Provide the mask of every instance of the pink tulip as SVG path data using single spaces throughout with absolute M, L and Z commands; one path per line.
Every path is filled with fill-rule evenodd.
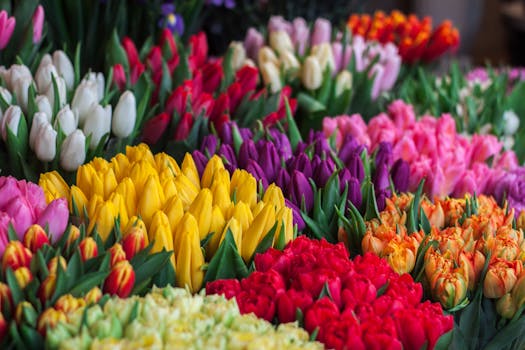
M 52 201 L 43 212 L 41 216 L 39 217 L 37 222 L 40 226 L 45 227 L 48 225 L 48 233 L 52 240 L 56 242 L 62 235 L 67 227 L 69 216 L 68 202 L 65 198 L 61 198 Z
M 389 142 L 393 143 L 397 138 L 397 130 L 394 124 L 390 118 L 384 113 L 382 113 L 377 116 L 373 118 L 369 121 L 368 128 L 368 134 L 370 138 L 371 142 L 371 150 L 373 151 L 377 145 L 381 142 Z
M 332 30 L 331 23 L 329 20 L 323 18 L 319 18 L 315 21 L 312 35 L 311 44 L 313 46 L 325 43 L 331 41 L 331 34 Z
M 7 45 L 13 33 L 16 23 L 15 17 L 9 17 L 7 12 L 3 9 L 0 13 L 0 50 L 4 49 Z
M 355 60 L 355 67 L 358 72 L 361 72 L 366 68 L 364 58 L 364 54 L 367 48 L 365 42 L 364 38 L 360 36 L 354 36 L 352 43 L 352 51 L 354 55 L 353 56 Z
M 43 28 L 45 15 L 42 5 L 38 5 L 34 13 L 32 18 L 33 30 L 33 45 L 41 41 Z
M 432 171 L 432 160 L 427 157 L 421 157 L 420 159 L 410 164 L 409 189 L 409 191 L 414 191 L 418 186 L 422 179 L 425 178 L 426 180 L 426 187 L 431 187 L 429 179 L 427 177 Z
M 248 57 L 254 60 L 257 60 L 259 51 L 264 44 L 264 38 L 261 33 L 254 28 L 249 28 L 246 35 L 244 42 L 244 46 L 246 50 Z
M 367 124 L 359 114 L 354 114 L 349 117 L 345 117 L 345 118 L 338 121 L 342 130 L 344 130 L 345 135 L 347 133 L 351 135 L 356 139 L 358 143 L 365 145 L 366 147 L 370 147 L 371 143 L 370 137 L 369 137 L 367 132 L 368 128 Z
M 19 189 L 17 180 L 13 177 L 9 176 L 10 177 L 0 177 L 0 211 L 5 211 L 6 208 L 11 200 L 22 195 L 20 189 Z
M 396 127 L 400 129 L 411 129 L 414 125 L 416 121 L 414 110 L 412 105 L 406 104 L 401 100 L 394 100 L 388 107 L 388 112 Z
M 402 159 L 410 163 L 416 161 L 419 155 L 419 153 L 417 149 L 411 136 L 406 134 L 393 146 L 393 159 Z
M 336 146 L 338 150 L 341 145 L 342 141 L 342 134 L 340 130 L 338 129 L 338 125 L 337 118 L 341 118 L 339 117 L 334 118 L 330 117 L 325 117 L 323 120 L 323 131 L 326 138 L 330 138 L 335 132 L 336 142 Z
M 372 100 L 376 100 L 379 96 L 381 92 L 381 86 L 384 73 L 384 67 L 378 64 L 375 64 L 371 69 L 369 73 L 369 78 L 373 78 L 373 83 L 371 92 L 371 96 Z
M 382 63 L 384 64 L 385 72 L 383 78 L 381 87 L 383 91 L 387 91 L 391 89 L 394 85 L 397 79 L 401 66 L 401 58 L 398 53 L 396 46 L 391 43 L 387 43 L 384 48 L 384 54 L 385 58 Z
M 17 184 L 21 195 L 25 197 L 28 201 L 33 210 L 34 216 L 35 218 L 40 216 L 41 212 L 45 209 L 46 205 L 47 205 L 43 189 L 41 187 L 34 183 L 23 180 L 19 180 Z
M 308 42 L 309 37 L 310 35 L 310 31 L 306 22 L 303 18 L 299 17 L 294 19 L 292 23 L 293 31 L 291 37 L 293 43 L 299 55 L 304 55 Z
M 499 156 L 495 158 L 494 163 L 494 167 L 500 169 L 506 170 L 507 171 L 511 171 L 518 167 L 518 161 L 515 152 L 511 151 L 504 151 L 504 152 L 499 155 Z
M 476 162 L 485 162 L 489 158 L 498 154 L 501 150 L 503 146 L 498 140 L 496 136 L 492 135 L 474 135 L 471 142 L 472 144 L 472 150 L 470 162 L 473 164 Z
M 0 257 L 2 257 L 4 253 L 6 247 L 9 241 L 8 238 L 7 233 L 3 234 L 0 228 Z
M 273 16 L 269 19 L 268 26 L 268 32 L 285 31 L 288 35 L 292 36 L 293 29 L 292 24 L 286 20 L 281 16 Z
M 33 211 L 29 203 L 25 197 L 20 196 L 11 200 L 8 204 L 5 210 L 6 214 L 10 216 L 12 221 L 13 226 L 20 240 L 22 240 L 26 230 L 35 222 Z

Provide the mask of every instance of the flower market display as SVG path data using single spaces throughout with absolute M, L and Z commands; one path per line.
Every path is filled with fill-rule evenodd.
M 525 147 L 525 68 L 498 66 L 475 67 L 454 61 L 460 41 L 459 31 L 448 19 L 433 27 L 431 18 L 398 11 L 367 13 L 351 1 L 335 10 L 320 3 L 225 1 L 64 1 L 0 1 L 0 349 L 174 349 L 525 349 Z

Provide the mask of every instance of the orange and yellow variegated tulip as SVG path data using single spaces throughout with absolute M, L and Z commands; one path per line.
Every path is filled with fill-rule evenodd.
M 446 252 L 442 253 L 430 246 L 425 255 L 425 274 L 429 282 L 435 274 L 440 273 L 452 273 L 454 266 L 454 260 L 450 252 Z
M 54 274 L 49 274 L 42 282 L 38 290 L 37 294 L 39 298 L 43 305 L 47 300 L 50 300 L 55 291 L 56 286 L 56 282 L 57 276 Z
M 22 290 L 33 280 L 33 276 L 29 268 L 28 268 L 24 266 L 18 268 L 14 271 L 14 275 L 18 285 Z
M 143 231 L 146 236 L 146 245 L 148 244 L 147 235 L 148 230 L 143 220 L 140 218 L 136 216 L 132 216 L 129 220 L 127 225 L 123 227 L 122 233 L 125 238 L 133 229 L 137 228 Z
M 462 302 L 466 296 L 468 283 L 466 277 L 461 273 L 457 271 L 444 273 L 435 273 L 430 281 L 431 292 L 434 299 L 440 302 L 444 309 L 450 309 Z
M 521 210 L 521 211 L 519 214 L 518 218 L 516 222 L 516 226 L 518 229 L 525 230 L 525 210 Z
M 383 252 L 386 246 L 387 242 L 374 235 L 371 231 L 367 231 L 367 232 L 364 236 L 361 242 L 361 245 L 363 253 L 370 252 L 378 256 L 383 256 Z
M 200 184 L 202 188 L 211 188 L 212 184 L 215 180 L 215 176 L 221 169 L 225 169 L 222 159 L 217 155 L 211 157 L 206 165 L 201 178 Z
M 483 290 L 485 297 L 490 298 L 500 298 L 511 291 L 519 277 L 523 271 L 523 265 L 521 261 L 509 261 L 499 258 L 494 258 L 489 264 L 486 276 L 484 281 Z
M 78 247 L 82 260 L 85 261 L 92 258 L 96 257 L 98 254 L 98 247 L 95 241 L 92 237 L 86 237 L 79 243 Z
M 61 268 L 65 271 L 67 267 L 67 263 L 64 257 L 60 256 L 55 256 L 48 261 L 47 267 L 50 274 L 57 274 L 58 272 L 58 266 L 60 263 Z
M 111 267 L 117 264 L 118 262 L 123 261 L 127 259 L 126 254 L 123 248 L 123 247 L 120 243 L 116 243 L 109 249 L 110 257 L 110 265 Z
M 211 223 L 212 215 L 212 194 L 209 188 L 203 188 L 199 193 L 193 202 L 190 206 L 188 212 L 194 216 L 197 221 L 199 229 L 199 234 L 201 240 L 205 238 L 209 232 Z
M 520 247 L 515 239 L 508 237 L 500 235 L 496 235 L 495 237 L 490 237 L 486 242 L 485 247 L 487 252 L 491 251 L 491 257 L 500 258 L 509 261 L 515 260 L 518 256 L 520 252 Z
M 242 241 L 241 255 L 246 262 L 251 258 L 257 246 L 264 237 L 275 224 L 275 206 L 272 204 L 265 204 L 260 213 L 256 215 L 252 223 L 248 229 L 243 232 Z
M 472 252 L 461 252 L 458 259 L 460 268 L 464 271 L 466 276 L 468 276 L 468 290 L 473 291 L 476 287 L 479 281 L 486 259 L 486 258 L 479 250 L 475 250 Z
M 80 298 L 76 298 L 74 297 L 70 294 L 65 294 L 60 297 L 56 302 L 54 306 L 56 310 L 62 311 L 66 314 L 72 313 L 73 312 L 86 305 L 86 301 L 84 299 Z
M 135 226 L 128 230 L 122 240 L 122 248 L 125 253 L 126 259 L 130 260 L 139 252 L 145 248 L 148 244 L 148 237 L 146 231 L 137 226 Z
M 98 287 L 93 287 L 84 297 L 84 299 L 87 305 L 95 304 L 98 303 L 102 296 L 103 295 L 101 289 Z
M 24 246 L 29 249 L 32 253 L 36 253 L 36 251 L 40 249 L 43 245 L 50 243 L 49 239 L 45 231 L 41 226 L 37 224 L 32 224 L 26 231 L 24 238 Z
M 394 271 L 399 274 L 410 273 L 413 269 L 415 265 L 417 251 L 417 247 L 414 251 L 414 245 L 410 242 L 406 240 L 391 240 L 385 247 L 383 251 L 383 257 L 385 257 Z
M 451 253 L 453 257 L 457 257 L 460 251 L 462 251 L 465 244 L 462 236 L 463 230 L 458 227 L 450 227 L 440 231 L 433 229 L 431 234 L 432 239 L 438 242 L 439 246 L 439 250 L 443 252 L 447 251 Z
M 37 329 L 40 334 L 45 335 L 47 329 L 55 327 L 59 322 L 66 322 L 67 318 L 64 312 L 53 308 L 48 308 L 42 313 L 38 319 L 37 325 Z
M 29 249 L 25 247 L 20 241 L 10 241 L 7 245 L 4 251 L 4 254 L 2 258 L 2 267 L 4 271 L 9 267 L 14 271 L 21 267 L 29 267 L 33 255 Z
M 176 259 L 176 267 L 177 285 L 181 287 L 187 286 L 191 292 L 195 292 L 201 289 L 204 276 L 202 269 L 204 262 L 204 257 L 200 246 L 199 229 L 196 219 L 190 214 L 186 213 L 181 220 L 176 232 L 174 239 L 174 243 Z
M 198 192 L 199 189 L 200 191 L 201 186 L 201 182 L 197 168 L 195 163 L 190 153 L 186 153 L 186 154 L 181 165 L 181 171 L 196 188 Z

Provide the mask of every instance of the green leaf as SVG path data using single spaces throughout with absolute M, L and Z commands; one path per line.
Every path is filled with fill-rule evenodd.
M 492 339 L 484 348 L 484 350 L 498 350 L 507 348 L 511 348 L 510 346 L 515 339 L 519 337 L 523 337 L 523 331 L 525 328 L 525 317 L 522 317 L 517 320 L 508 324 L 495 335 Z
M 292 148 L 295 152 L 295 150 L 297 146 L 302 140 L 302 138 L 292 113 L 290 106 L 289 101 L 287 97 L 285 97 L 285 104 L 286 114 L 288 129 L 288 134 Z
M 257 246 L 252 256 L 251 255 L 250 261 L 253 261 L 255 256 L 262 253 L 266 252 L 272 246 L 274 239 L 275 234 L 277 227 L 277 221 L 264 237 Z
M 115 29 L 111 35 L 108 45 L 108 49 L 106 50 L 107 58 L 106 60 L 109 65 L 112 66 L 118 63 L 122 64 L 126 71 L 130 70 L 129 64 L 126 53 L 120 42 L 117 31 Z
M 364 220 L 368 221 L 374 219 L 379 219 L 379 212 L 376 199 L 374 187 L 373 183 L 368 179 L 367 179 L 363 190 L 365 195 L 365 211 Z
M 145 262 L 135 269 L 135 283 L 139 284 L 148 278 L 152 276 L 162 269 L 165 265 L 169 263 L 171 255 L 174 253 L 172 252 L 164 251 L 150 255 L 145 261 Z
M 8 240 L 11 241 L 18 241 L 19 239 L 17 234 L 15 230 L 12 222 L 9 222 L 8 231 Z
M 327 297 L 331 300 L 333 301 L 333 298 L 329 289 L 328 282 L 325 282 L 321 291 L 318 298 L 317 299 L 319 300 L 323 298 L 323 297 Z
M 93 288 L 102 284 L 106 278 L 109 274 L 109 270 L 99 271 L 90 273 L 83 275 L 79 282 L 76 283 L 74 287 L 68 292 L 75 297 L 82 297 Z
M 230 229 L 228 229 L 225 238 L 217 251 L 209 263 L 204 279 L 204 285 L 205 283 L 219 279 L 238 278 L 244 278 L 248 276 L 248 270 L 244 261 L 239 254 L 232 234 Z
M 14 306 L 15 305 L 17 305 L 24 300 L 24 297 L 23 292 L 18 283 L 14 274 L 13 270 L 9 267 L 8 267 L 5 273 L 6 273 L 6 281 L 11 291 Z

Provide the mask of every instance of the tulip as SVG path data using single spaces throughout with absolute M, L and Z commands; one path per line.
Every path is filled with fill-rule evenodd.
M 62 311 L 57 310 L 53 308 L 48 308 L 42 313 L 38 319 L 37 325 L 37 329 L 39 333 L 43 336 L 45 335 L 48 328 L 53 328 L 60 323 L 63 322 L 65 323 L 67 320 L 65 313 Z
M 93 238 L 91 237 L 86 237 L 79 243 L 78 248 L 79 249 L 82 260 L 82 261 L 86 261 L 87 260 L 95 257 L 98 256 L 98 249 L 97 244 Z
M 2 266 L 5 271 L 9 267 L 14 271 L 21 267 L 29 267 L 32 258 L 32 254 L 30 250 L 23 246 L 23 244 L 19 241 L 10 241 L 7 245 L 4 252 L 2 259 Z
M 200 246 L 199 231 L 197 222 L 191 214 L 186 213 L 181 220 L 176 232 L 174 239 L 174 244 L 176 259 L 177 285 L 181 287 L 187 286 L 192 293 L 197 291 L 201 288 L 204 276 L 202 268 L 205 262 L 203 254 Z
M 10 91 L 8 89 L 4 87 L 0 87 L 0 96 L 7 104 L 11 105 L 12 100 L 12 96 Z M 0 118 L 1 120 L 1 116 Z
M 95 83 L 96 85 L 97 98 L 97 102 L 99 102 L 104 97 L 105 83 L 104 79 L 104 75 L 101 73 L 89 72 L 83 80 L 84 81 L 91 81 Z
M 270 204 L 265 204 L 261 212 L 256 215 L 252 223 L 248 229 L 243 234 L 241 253 L 241 255 L 246 263 L 249 261 L 255 251 L 256 247 L 272 227 L 275 223 L 275 209 L 274 205 Z
M 62 108 L 66 103 L 67 95 L 67 91 L 66 84 L 63 78 L 59 76 L 55 78 L 56 86 L 57 86 L 58 96 L 55 96 L 55 90 L 53 85 L 52 83 L 44 93 L 48 99 L 50 103 L 50 104 L 54 105 L 56 97 L 57 99 L 58 97 L 58 104 L 59 108 Z
M 44 24 L 44 9 L 42 5 L 38 5 L 34 13 L 32 18 L 33 36 L 33 44 L 37 44 L 41 40 L 42 36 L 42 32 Z
M 45 62 L 41 62 L 35 74 L 35 80 L 38 91 L 42 93 L 53 87 L 52 84 L 53 78 L 58 78 L 58 73 L 55 66 L 50 61 L 47 65 Z
M 129 136 L 133 130 L 135 126 L 136 118 L 136 103 L 134 94 L 130 91 L 125 91 L 120 97 L 115 109 L 112 122 L 112 130 L 115 135 L 119 138 L 125 138 Z
M 8 324 L 5 319 L 1 311 L 0 313 L 0 339 L 4 339 L 8 331 Z
M 164 133 L 168 126 L 171 120 L 171 118 L 167 113 L 163 112 L 148 120 L 144 125 L 142 133 L 142 141 L 152 145 L 156 144 L 160 139 Z
M 313 46 L 318 45 L 323 43 L 327 43 L 331 41 L 331 32 L 332 30 L 330 21 L 323 18 L 319 18 L 315 21 L 312 35 L 311 44 Z
M 148 238 L 144 230 L 139 227 L 133 227 L 128 231 L 127 231 L 122 241 L 122 248 L 125 253 L 126 259 L 130 260 L 139 252 L 145 248 L 147 244 Z
M 87 81 L 83 80 L 77 87 L 75 91 L 71 105 L 71 109 L 74 111 L 76 110 L 78 114 L 79 119 L 78 120 L 80 126 L 83 126 L 88 116 L 88 112 L 89 112 L 93 105 L 96 105 L 98 101 L 97 88 L 96 82 L 92 81 Z
M 85 122 L 83 129 L 84 133 L 87 137 L 91 135 L 91 138 L 89 146 L 91 149 L 95 149 L 98 145 L 102 138 L 104 136 L 110 132 L 111 124 L 111 113 L 100 105 L 96 104 L 93 104 L 90 110 L 87 112 L 89 116 Z
M 77 129 L 68 135 L 63 142 L 61 147 L 60 158 L 60 164 L 63 169 L 67 171 L 75 171 L 84 163 L 86 156 L 86 152 L 85 148 L 86 142 L 86 137 L 81 130 Z
M 36 253 L 42 246 L 46 244 L 50 244 L 49 238 L 43 228 L 39 224 L 31 225 L 24 235 L 24 246 L 29 249 L 32 253 Z
M 74 86 L 74 68 L 72 63 L 66 54 L 62 50 L 58 50 L 53 53 L 53 65 L 55 66 L 58 73 L 64 80 L 68 89 L 71 90 Z
M 99 302 L 102 297 L 102 292 L 99 287 L 94 287 L 84 296 L 84 300 L 87 305 L 91 305 L 96 304 Z
M 11 91 L 15 90 L 15 86 L 17 81 L 22 80 L 28 80 L 26 79 L 32 80 L 31 72 L 28 67 L 24 65 L 16 64 L 17 65 L 12 65 L 6 73 L 4 77 L 6 79 L 7 87 Z M 46 56 L 44 55 L 43 62 Z
M 365 176 L 365 173 L 362 159 L 361 158 L 357 152 L 355 152 L 350 155 L 348 160 L 346 163 L 346 168 L 350 171 L 351 175 L 357 179 L 360 183 L 362 182 Z
M 307 89 L 312 90 L 316 90 L 321 86 L 322 82 L 322 76 L 323 76 L 320 64 L 318 59 L 314 56 L 308 56 L 305 61 L 302 68 L 301 76 L 301 80 L 303 84 Z
M 2 135 L 2 139 L 7 143 L 7 130 L 10 130 L 13 135 L 16 136 L 18 135 L 18 130 L 22 117 L 23 119 L 22 111 L 19 107 L 15 105 L 11 105 L 5 112 L 3 117 L 1 121 L 1 127 L 0 127 Z
M 248 164 L 249 160 L 253 160 L 257 162 L 258 160 L 258 153 L 257 149 L 253 140 L 249 139 L 242 143 L 242 144 L 239 150 L 238 159 L 238 163 L 239 167 L 244 168 L 246 168 Z
M 320 66 L 322 73 L 327 69 L 334 73 L 336 67 L 332 49 L 329 43 L 324 43 L 319 45 L 312 48 L 312 54 L 318 59 Z
M 50 162 L 55 158 L 56 154 L 56 143 L 57 133 L 49 122 L 45 122 L 47 123 L 40 124 L 40 126 L 36 133 L 34 144 L 35 149 L 34 150 L 36 155 L 39 160 L 46 162 Z
M 253 214 L 248 205 L 243 202 L 238 202 L 235 206 L 231 208 L 226 216 L 230 218 L 235 218 L 240 226 L 241 231 L 246 233 L 246 231 L 252 223 L 254 218 Z M 264 202 L 267 203 L 272 203 L 270 202 Z M 239 248 L 240 250 L 240 245 Z
M 14 319 L 17 324 L 28 323 L 30 324 L 34 322 L 34 320 L 37 316 L 36 311 L 32 304 L 27 301 L 24 300 L 17 305 L 14 314 Z
M 161 186 L 157 177 L 152 175 L 151 174 L 148 178 L 143 190 L 142 194 L 139 199 L 137 206 L 137 212 L 143 219 L 147 226 L 149 225 L 156 211 L 161 210 L 164 200 Z
M 2 50 L 6 47 L 9 42 L 14 30 L 16 23 L 16 17 L 9 17 L 8 13 L 3 9 L 0 13 L 0 50 Z
M 257 31 L 257 30 L 253 28 L 249 28 L 246 35 L 244 42 L 244 46 L 246 49 L 247 54 L 251 59 L 255 59 L 258 57 L 259 51 L 264 44 L 264 39 L 261 33 Z
M 212 193 L 208 188 L 203 188 L 199 193 L 190 207 L 188 211 L 190 213 L 194 216 L 198 223 L 200 238 L 201 240 L 205 238 L 209 231 L 211 223 L 212 207 Z
M 280 56 L 287 52 L 293 52 L 294 48 L 290 36 L 284 31 L 272 31 L 269 35 L 269 39 L 270 45 L 272 49 L 279 53 Z
M 286 207 L 282 207 L 276 214 L 276 219 L 278 223 L 274 236 L 273 245 L 278 241 L 281 231 L 283 231 L 285 245 L 292 240 L 294 235 L 293 220 L 293 213 L 292 209 Z
M 235 198 L 239 201 L 245 202 L 250 208 L 254 207 L 257 201 L 257 186 L 255 178 L 245 170 L 236 169 L 234 172 L 231 179 L 230 192 L 232 196 L 235 194 Z
M 195 163 L 190 153 L 186 153 L 186 154 L 181 165 L 181 170 L 184 175 L 193 183 L 198 190 L 200 190 L 200 183 L 201 183 L 198 171 Z
M 213 257 L 218 248 L 219 242 L 221 241 L 224 228 L 226 224 L 226 221 L 222 211 L 218 206 L 214 206 L 212 210 L 212 219 L 210 227 L 210 233 L 213 233 L 209 242 L 206 248 L 206 252 L 208 257 Z
M 76 226 L 71 224 L 69 234 L 66 243 L 66 248 L 68 249 L 79 239 L 80 235 L 80 229 Z
M 483 285 L 483 293 L 488 298 L 500 298 L 511 291 L 519 277 L 523 271 L 523 266 L 521 261 L 507 261 L 500 258 L 495 258 L 489 265 Z
M 151 252 L 154 253 L 162 251 L 164 249 L 168 251 L 173 251 L 173 236 L 170 225 L 169 220 L 166 214 L 160 210 L 158 210 L 153 217 L 148 233 L 148 237 L 149 241 L 155 241 Z M 174 260 L 172 256 L 172 263 L 174 264 Z
M 44 189 L 46 197 L 46 201 L 49 202 L 56 198 L 69 198 L 69 188 L 67 184 L 57 171 L 53 171 L 47 173 L 41 174 L 39 181 L 39 186 Z
M 468 282 L 462 274 L 457 272 L 441 273 L 438 272 L 434 274 L 430 281 L 432 294 L 436 300 L 438 300 L 445 309 L 449 309 L 459 304 L 466 297 Z
M 19 267 L 14 271 L 14 275 L 18 285 L 22 291 L 33 279 L 33 277 L 28 267 Z
M 344 92 L 349 90 L 351 89 L 353 80 L 352 75 L 349 71 L 345 70 L 343 70 L 336 76 L 335 89 L 335 96 L 337 97 L 341 96 Z
M 496 307 L 497 313 L 503 317 L 508 319 L 512 319 L 514 316 L 517 310 L 516 303 L 509 292 L 502 297 L 498 299 L 496 303 Z
M 28 102 L 28 92 L 30 87 L 33 83 L 32 77 L 24 77 L 13 82 L 13 88 L 12 90 L 16 96 L 17 102 L 22 109 L 27 112 Z
M 123 247 L 120 243 L 116 243 L 109 249 L 110 257 L 110 266 L 112 267 L 116 265 L 118 263 L 127 259 L 127 256 L 124 250 L 123 251 Z
M 260 67 L 261 74 L 265 85 L 268 86 L 271 93 L 275 93 L 279 92 L 282 88 L 282 84 L 280 74 L 277 65 L 272 62 L 268 61 L 263 63 Z
M 216 237 L 221 237 L 217 245 L 215 241 L 217 249 L 220 247 L 226 236 L 229 229 L 236 245 L 237 250 L 240 256 L 242 253 L 242 235 L 243 231 L 239 222 L 235 217 L 232 217 L 225 225 L 221 235 Z
M 264 171 L 258 163 L 252 160 L 250 160 L 247 167 L 246 166 L 246 171 L 247 171 L 254 176 L 257 181 L 257 182 L 262 184 L 263 188 L 267 187 L 269 182 Z
M 67 136 L 77 129 L 78 119 L 78 115 L 72 111 L 68 104 L 59 111 L 54 122 L 54 126 L 57 131 L 59 126 L 60 130 Z
M 86 305 L 86 301 L 84 299 L 80 298 L 76 298 L 74 297 L 70 294 L 65 294 L 60 297 L 56 302 L 54 306 L 56 310 L 62 311 L 67 314 L 70 314 Z
M 58 266 L 59 264 L 64 272 L 67 268 L 67 263 L 64 257 L 60 256 L 56 256 L 52 258 L 51 258 L 47 265 L 47 268 L 49 272 L 49 274 L 53 274 L 57 275 L 58 273 Z
M 6 308 L 11 309 L 13 308 L 13 302 L 12 295 L 11 291 L 9 287 L 6 283 L 0 282 L 0 312 L 1 314 L 1 310 L 6 310 Z
M 37 107 L 38 111 L 41 112 L 45 113 L 48 122 L 51 122 L 52 116 L 53 111 L 49 101 L 46 96 L 42 95 L 38 95 L 35 100 Z
M 234 41 L 234 42 L 230 43 L 229 47 L 232 51 L 232 57 L 231 61 L 232 67 L 235 72 L 239 70 L 245 63 L 246 59 L 246 51 L 242 43 Z
M 224 169 L 224 165 L 220 157 L 216 155 L 213 155 L 208 162 L 205 168 L 201 179 L 200 184 L 202 188 L 210 188 L 215 180 L 214 179 L 215 175 L 220 169 Z
M 56 280 L 57 278 L 55 274 L 49 274 L 42 283 L 39 288 L 37 294 L 39 298 L 43 305 L 45 305 L 46 301 L 51 299 L 55 291 L 56 285 Z
M 292 201 L 302 208 L 306 209 L 306 212 L 310 212 L 313 206 L 314 199 L 314 195 L 312 187 L 305 175 L 301 171 L 294 170 L 292 173 L 290 182 L 289 197 Z
M 119 262 L 113 266 L 109 274 L 104 283 L 104 292 L 112 295 L 116 295 L 121 298 L 125 298 L 129 296 L 135 283 L 135 273 L 130 263 L 126 260 Z

